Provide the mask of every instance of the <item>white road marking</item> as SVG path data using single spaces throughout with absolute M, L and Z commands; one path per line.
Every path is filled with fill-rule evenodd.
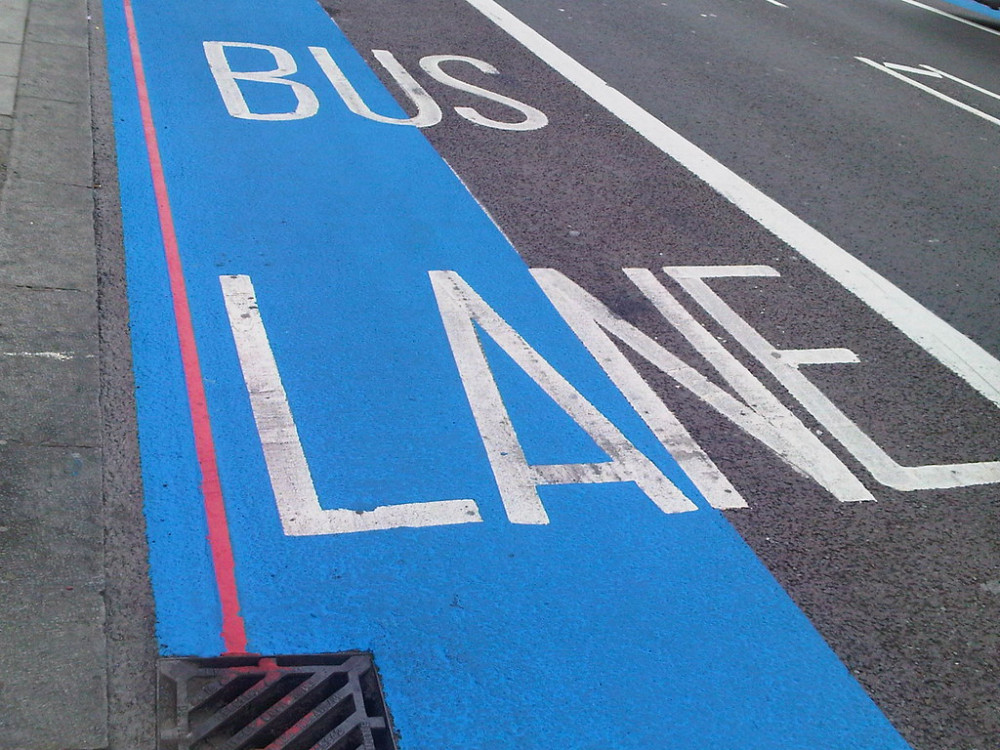
M 772 351 L 772 356 L 779 361 L 794 367 L 799 367 L 805 365 L 836 364 L 856 364 L 861 361 L 853 351 L 843 348 L 825 348 L 821 349 L 812 349 L 776 350 Z
M 509 521 L 519 524 L 549 524 L 549 519 L 537 490 L 537 486 L 559 484 L 633 482 L 665 513 L 678 513 L 697 510 L 695 505 L 595 407 L 543 358 L 454 271 L 431 271 L 429 275 L 456 364 L 495 477 Z M 570 417 L 581 427 L 609 457 L 609 461 L 596 463 L 535 465 L 528 464 L 479 340 L 476 325 L 488 336 Z
M 787 5 L 783 3 L 778 0 L 765 0 L 769 3 L 776 6 L 787 9 L 788 7 Z
M 684 166 L 797 252 L 818 266 L 993 403 L 1000 406 L 1000 362 L 977 344 L 839 246 L 686 139 L 568 55 L 492 0 L 465 0 L 546 63 L 666 154 Z
M 1000 94 L 986 89 L 963 79 L 933 67 L 924 65 L 924 68 L 940 76 L 956 82 L 966 87 L 998 100 L 1000 100 Z
M 737 490 L 615 344 L 609 333 L 668 374 L 685 371 L 686 365 L 669 353 L 664 357 L 652 353 L 662 348 L 631 325 L 614 316 L 608 309 L 556 270 L 537 268 L 531 271 L 536 281 L 559 312 L 663 446 L 674 458 L 713 508 L 726 509 L 747 507 L 747 503 Z M 687 387 L 702 400 L 704 389 L 711 388 L 711 383 L 689 368 L 692 373 L 690 378 L 675 377 L 676 382 Z
M 323 72 L 351 111 L 358 115 L 381 123 L 419 127 L 428 127 L 438 124 L 442 118 L 442 111 L 435 101 L 405 69 L 390 52 L 383 50 L 373 50 L 373 54 L 417 108 L 417 115 L 407 118 L 396 118 L 375 114 L 362 99 L 353 85 L 333 59 L 328 50 L 322 47 L 308 47 Z
M 739 397 L 735 397 L 628 322 L 613 314 L 605 305 L 554 269 L 533 269 L 532 274 L 556 308 L 620 390 L 715 508 L 745 507 L 746 503 L 723 476 L 714 476 L 717 469 L 611 339 L 616 339 L 741 429 L 771 449 L 792 468 L 813 479 L 842 502 L 875 500 L 870 492 L 833 453 L 663 287 L 647 269 L 623 269 L 627 275 L 663 315 L 716 370 Z
M 471 65 L 480 71 L 492 75 L 499 75 L 497 68 L 488 62 L 472 57 L 456 55 L 430 55 L 420 59 L 420 66 L 434 79 L 457 90 L 473 94 L 511 108 L 523 115 L 525 119 L 520 122 L 505 122 L 486 117 L 473 108 L 466 106 L 456 106 L 455 111 L 465 119 L 475 124 L 507 131 L 528 131 L 542 128 L 548 124 L 548 118 L 543 112 L 527 104 L 456 78 L 443 70 L 440 64 L 450 62 L 461 62 Z
M 319 101 L 311 88 L 285 77 L 297 72 L 297 66 L 292 56 L 283 48 L 253 43 L 239 42 L 205 41 L 203 45 L 205 55 L 225 105 L 230 115 L 240 119 L 274 121 L 304 119 L 314 116 L 319 108 Z M 288 86 L 296 100 L 295 110 L 279 113 L 252 113 L 238 84 L 239 80 Z M 274 58 L 275 66 L 272 70 L 256 71 L 232 71 L 225 50 L 230 47 L 260 50 L 268 53 Z
M 231 116 L 242 119 L 276 121 L 305 119 L 317 114 L 321 105 L 316 91 L 302 83 L 287 78 L 299 69 L 292 54 L 283 48 L 253 43 L 206 41 L 203 45 L 206 58 L 228 112 Z M 443 114 L 440 106 L 389 51 L 376 49 L 372 51 L 374 57 L 394 80 L 417 111 L 412 117 L 392 117 L 375 113 L 367 104 L 325 47 L 307 47 L 310 53 L 346 107 L 354 114 L 379 123 L 425 128 L 440 124 Z M 508 131 L 532 131 L 548 125 L 548 117 L 536 108 L 512 98 L 457 78 L 441 68 L 442 63 L 465 63 L 484 73 L 497 76 L 500 72 L 490 63 L 476 58 L 460 55 L 429 55 L 420 60 L 421 67 L 435 80 L 452 88 L 513 109 L 524 117 L 521 121 L 509 122 L 488 118 L 473 107 L 460 105 L 454 107 L 455 113 L 473 124 Z M 273 84 L 289 87 L 296 101 L 295 109 L 283 112 L 253 113 L 237 81 Z M 226 48 L 246 48 L 267 52 L 274 60 L 274 68 L 260 71 L 232 71 L 226 53 Z
M 345 509 L 323 509 L 320 504 L 273 353 L 258 307 L 254 288 L 248 275 L 220 276 L 225 303 L 274 495 L 285 534 L 291 536 L 347 533 L 405 527 L 420 527 L 478 522 L 482 520 L 475 501 L 467 499 L 421 502 L 380 506 L 368 511 Z
M 886 62 L 884 67 L 903 73 L 909 73 L 922 75 L 934 78 L 940 78 L 943 76 L 940 73 L 926 66 L 918 68 L 900 64 Z M 865 60 L 865 58 L 857 57 L 856 59 L 868 62 L 872 62 L 869 60 Z
M 842 348 L 818 350 L 779 350 L 733 310 L 704 280 L 709 277 L 719 278 L 727 267 L 722 266 L 703 276 L 695 267 L 667 267 L 663 269 L 782 384 L 789 393 L 804 407 L 853 455 L 859 460 L 877 481 L 886 486 L 903 491 L 957 487 L 1000 482 L 1000 462 L 985 462 L 916 466 L 901 466 L 851 420 L 818 388 L 798 369 L 803 365 L 858 362 L 854 353 Z M 732 276 L 775 276 L 776 272 L 769 267 L 730 266 Z
M 995 93 L 928 66 L 923 69 L 917 69 L 906 66 L 888 63 L 880 64 L 864 57 L 857 57 L 856 59 L 874 68 L 882 71 L 965 111 L 975 115 L 996 125 L 1000 125 L 1000 119 L 984 112 L 952 97 L 946 95 L 920 82 L 903 75 L 901 71 L 913 72 L 938 78 L 946 78 L 962 84 L 983 94 L 999 99 L 1000 97 Z
M 45 351 L 31 352 L 25 351 L 23 352 L 2 352 L 3 356 L 9 357 L 30 358 L 51 359 L 61 361 L 67 361 L 79 358 L 88 359 L 92 359 L 97 356 L 92 354 L 84 355 L 78 355 L 74 352 L 67 352 Z

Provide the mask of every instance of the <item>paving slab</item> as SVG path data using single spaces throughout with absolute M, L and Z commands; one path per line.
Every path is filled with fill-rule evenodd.
M 97 313 L 92 294 L 85 291 L 57 289 L 0 284 L 0 349 L 4 356 L 15 356 L 17 352 L 31 351 L 80 355 L 97 355 L 97 342 L 89 334 L 96 326 Z
M 20 44 L 24 36 L 28 5 L 28 0 L 0 0 L 0 42 L 9 42 Z
M 16 96 L 17 80 L 14 76 L 0 75 L 0 114 L 10 117 L 13 113 L 15 100 Z
M 70 102 L 22 96 L 19 99 L 17 116 L 18 126 L 14 132 L 10 165 L 12 173 L 24 177 L 84 186 L 91 184 L 92 166 L 92 139 L 89 123 L 89 105 L 85 102 Z
M 19 66 L 22 53 L 22 45 L 25 32 L 28 0 L 0 0 L 0 130 L 11 130 L 13 123 L 9 118 L 13 116 L 17 90 Z M 0 170 L 6 163 L 9 144 L 4 139 L 0 139 Z M 0 185 L 2 183 L 2 171 L 0 171 Z
M 47 181 L 32 179 L 28 177 L 12 176 L 5 187 L 4 205 L 12 205 L 49 208 L 62 208 L 84 214 L 92 211 L 93 205 L 92 191 L 89 186 L 79 186 L 56 181 Z
M 106 716 L 103 673 L 80 667 L 104 660 L 104 625 L 100 452 L 94 449 L 32 446 L 0 441 L 0 622 L 0 747 L 4 750 L 63 750 L 68 747 L 86 749 L 104 747 Z
M 64 102 L 83 103 L 89 100 L 88 83 L 88 56 L 86 48 L 72 45 L 35 41 L 24 43 L 20 65 L 19 84 L 19 95 Z
M 16 78 L 18 74 L 21 56 L 22 45 L 18 43 L 8 42 L 0 42 L 0 76 Z
M 96 273 L 93 245 L 92 197 L 88 188 L 47 184 L 25 184 L 19 176 L 15 175 L 8 178 L 8 194 L 23 193 L 23 200 L 12 199 L 0 204 L 0 276 L 6 284 L 39 287 L 88 290 L 96 289 Z
M 4 664 L 5 681 L 0 692 L 0 747 L 9 750 L 95 750 L 105 747 L 106 714 L 103 677 L 99 673 L 78 671 L 79 660 L 90 660 L 92 651 L 104 648 L 103 620 L 104 616 L 103 598 L 100 592 L 69 591 L 64 588 L 4 595 L 21 604 L 20 609 L 3 613 L 5 619 L 9 617 L 33 624 L 30 630 L 21 628 L 12 638 L 4 637 L 5 645 L 17 652 L 18 669 L 10 669 Z M 65 744 L 71 737 L 74 745 Z
M 84 48 L 89 47 L 87 23 L 81 23 L 81 19 L 87 19 L 87 5 L 85 0 L 50 1 L 46 0 L 32 0 L 25 36 L 26 40 L 72 45 Z
M 0 355 L 0 413 L 4 414 L 0 429 L 0 438 L 38 445 L 93 446 L 98 445 L 100 418 L 96 387 L 99 370 L 96 356 L 37 350 L 22 352 L 6 352 Z
M 100 453 L 98 449 L 73 446 L 36 446 L 10 440 L 0 440 L 0 465 L 4 466 L 0 486 L 0 547 L 3 551 L 5 564 L 0 576 L 4 586 L 30 584 L 41 589 L 55 585 L 94 588 L 101 578 L 102 557 L 97 551 L 103 533 L 99 493 L 96 497 L 92 491 L 99 486 Z M 3 606 L 19 607 L 16 601 L 12 601 Z

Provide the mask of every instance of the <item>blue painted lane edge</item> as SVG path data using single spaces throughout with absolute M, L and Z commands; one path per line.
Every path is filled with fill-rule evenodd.
M 349 113 L 307 53 L 307 46 L 325 46 L 374 111 L 402 116 L 392 99 L 319 6 L 307 0 L 280 3 L 176 1 L 168 4 L 140 1 L 135 9 L 192 308 L 236 557 L 237 578 L 251 649 L 263 653 L 308 653 L 370 648 L 376 656 L 403 750 L 614 747 L 876 749 L 908 747 L 723 517 L 706 504 L 549 304 L 512 247 L 416 129 L 372 122 Z M 219 616 L 160 244 L 119 0 L 105 0 L 121 181 L 146 510 L 161 651 L 166 655 L 219 654 Z M 523 527 L 508 522 L 449 347 L 428 278 L 430 270 L 455 270 L 701 508 L 696 512 L 665 516 L 632 484 L 571 485 L 541 489 L 551 524 Z M 323 506 L 365 509 L 378 504 L 474 497 L 484 520 L 476 524 L 306 537 L 283 535 L 219 286 L 220 274 L 250 275 Z M 202 41 L 256 42 L 288 49 L 300 66 L 294 77 L 318 93 L 318 115 L 289 123 L 237 120 L 227 113 L 205 60 Z M 596 447 L 488 340 L 486 350 L 531 463 L 600 461 Z M 253 106 L 288 107 L 286 87 L 259 85 Z
M 1000 10 L 992 8 L 984 4 L 971 0 L 945 0 L 946 4 L 951 6 L 955 9 L 960 8 L 973 12 L 983 17 L 982 19 L 971 17 L 966 14 L 958 14 L 965 19 L 978 22 L 988 19 L 995 21 L 1000 20 Z

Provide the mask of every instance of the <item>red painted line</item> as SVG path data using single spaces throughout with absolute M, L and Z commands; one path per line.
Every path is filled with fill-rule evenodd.
M 244 623 L 241 615 L 235 577 L 235 564 L 219 475 L 211 426 L 175 229 L 151 109 L 131 0 L 123 0 L 130 48 L 146 145 L 167 265 L 169 281 L 192 422 L 197 460 L 202 474 L 201 486 L 208 528 L 208 534 L 222 613 L 222 636 L 227 654 L 246 653 L 247 641 Z

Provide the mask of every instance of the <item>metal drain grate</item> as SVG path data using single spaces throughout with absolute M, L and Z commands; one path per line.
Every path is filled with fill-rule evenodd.
M 363 652 L 325 655 L 260 657 L 252 656 L 160 660 L 158 680 L 158 750 L 396 750 L 393 732 L 371 655 Z

